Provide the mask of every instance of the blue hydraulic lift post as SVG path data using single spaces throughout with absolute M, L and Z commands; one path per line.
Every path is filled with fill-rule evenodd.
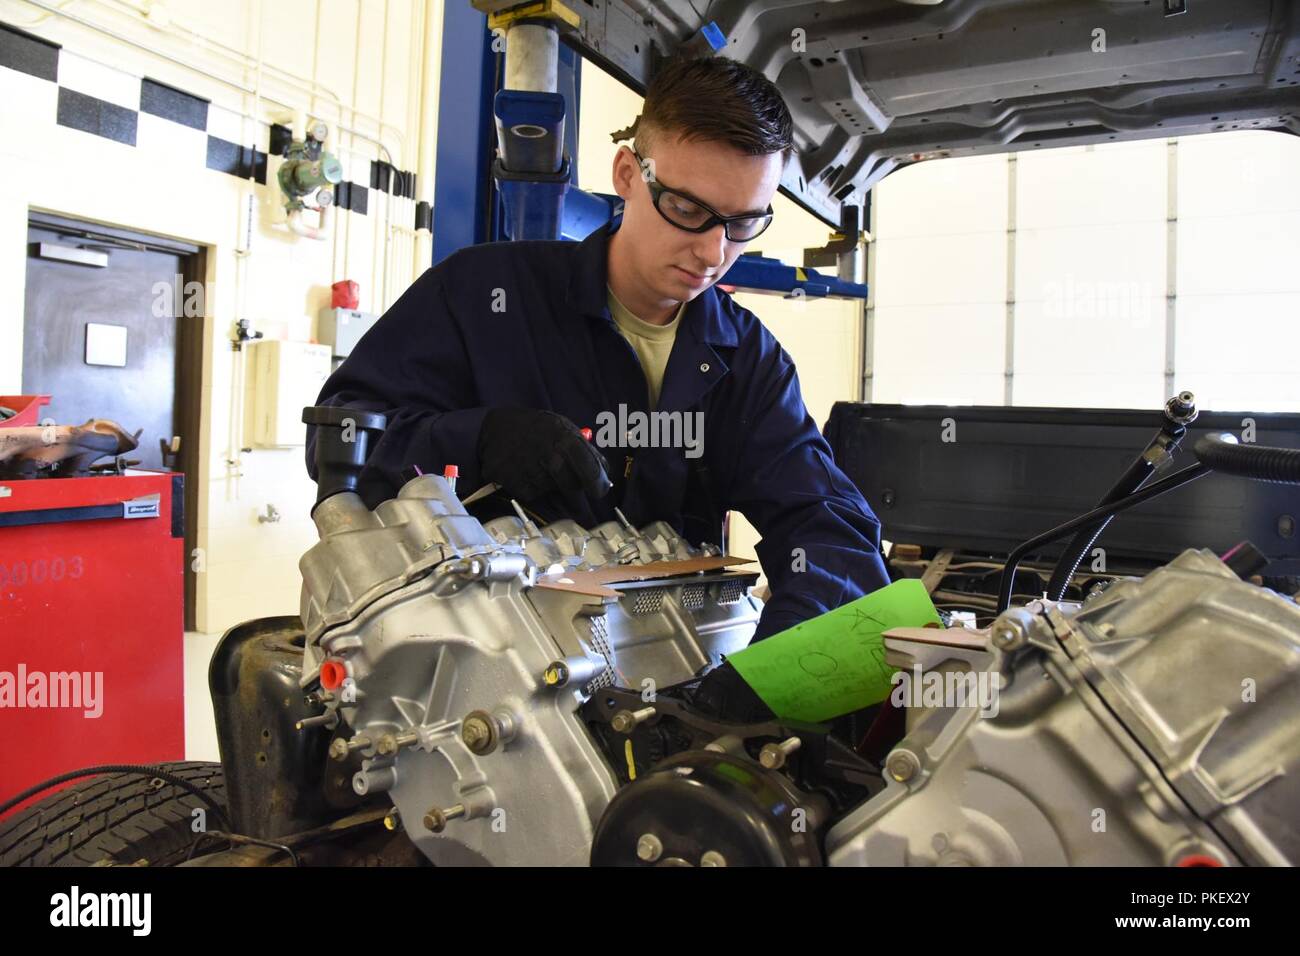
M 580 55 L 571 47 L 561 41 L 558 48 L 557 91 L 564 96 L 566 110 L 565 143 L 565 153 L 571 158 L 571 168 L 570 182 L 573 187 L 578 187 L 578 132 L 579 128 L 582 60 Z
M 468 2 L 449 2 L 444 4 L 437 140 L 435 192 L 432 213 L 433 265 L 459 249 L 492 239 L 489 219 L 495 219 L 494 187 L 490 175 L 493 138 L 492 99 L 496 84 L 497 54 L 491 49 L 492 35 L 488 30 L 486 15 L 473 9 Z
M 557 41 L 554 86 L 549 90 L 498 89 L 492 101 L 497 139 L 497 157 L 492 169 L 502 209 L 501 231 L 494 231 L 493 239 L 582 239 L 609 219 L 610 208 L 605 201 L 593 201 L 577 188 L 578 122 L 580 105 L 581 57 L 572 47 Z M 537 41 L 534 33 L 519 42 Z

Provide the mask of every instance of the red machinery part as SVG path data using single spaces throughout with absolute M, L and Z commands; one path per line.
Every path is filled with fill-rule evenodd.
M 346 664 L 336 659 L 327 659 L 321 663 L 320 672 L 321 687 L 328 691 L 333 691 L 341 687 L 347 676 Z
M 47 395 L 9 396 L 0 395 L 0 405 L 14 410 L 17 414 L 9 418 L 0 419 L 0 428 L 9 427 L 31 426 L 40 424 L 40 409 L 44 406 L 49 404 L 51 396 Z

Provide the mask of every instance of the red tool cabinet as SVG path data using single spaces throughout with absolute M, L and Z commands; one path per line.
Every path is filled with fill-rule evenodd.
M 184 759 L 183 640 L 184 499 L 182 474 L 127 470 L 126 474 L 0 481 L 0 800 L 67 770 L 105 763 L 145 763 Z

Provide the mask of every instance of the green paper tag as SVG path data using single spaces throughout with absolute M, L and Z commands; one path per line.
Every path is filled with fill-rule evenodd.
M 746 682 L 779 718 L 810 722 L 822 722 L 880 702 L 890 694 L 893 668 L 886 664 L 882 633 L 894 627 L 936 625 L 942 623 L 922 582 L 906 578 L 761 641 L 727 658 Z

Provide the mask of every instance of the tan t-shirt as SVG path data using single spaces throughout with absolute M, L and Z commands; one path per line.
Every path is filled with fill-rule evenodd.
M 649 411 L 657 409 L 664 373 L 686 303 L 684 301 L 673 319 L 665 325 L 657 325 L 645 321 L 628 310 L 607 286 L 609 308 L 612 317 L 622 333 L 632 346 L 639 360 L 649 386 Z

